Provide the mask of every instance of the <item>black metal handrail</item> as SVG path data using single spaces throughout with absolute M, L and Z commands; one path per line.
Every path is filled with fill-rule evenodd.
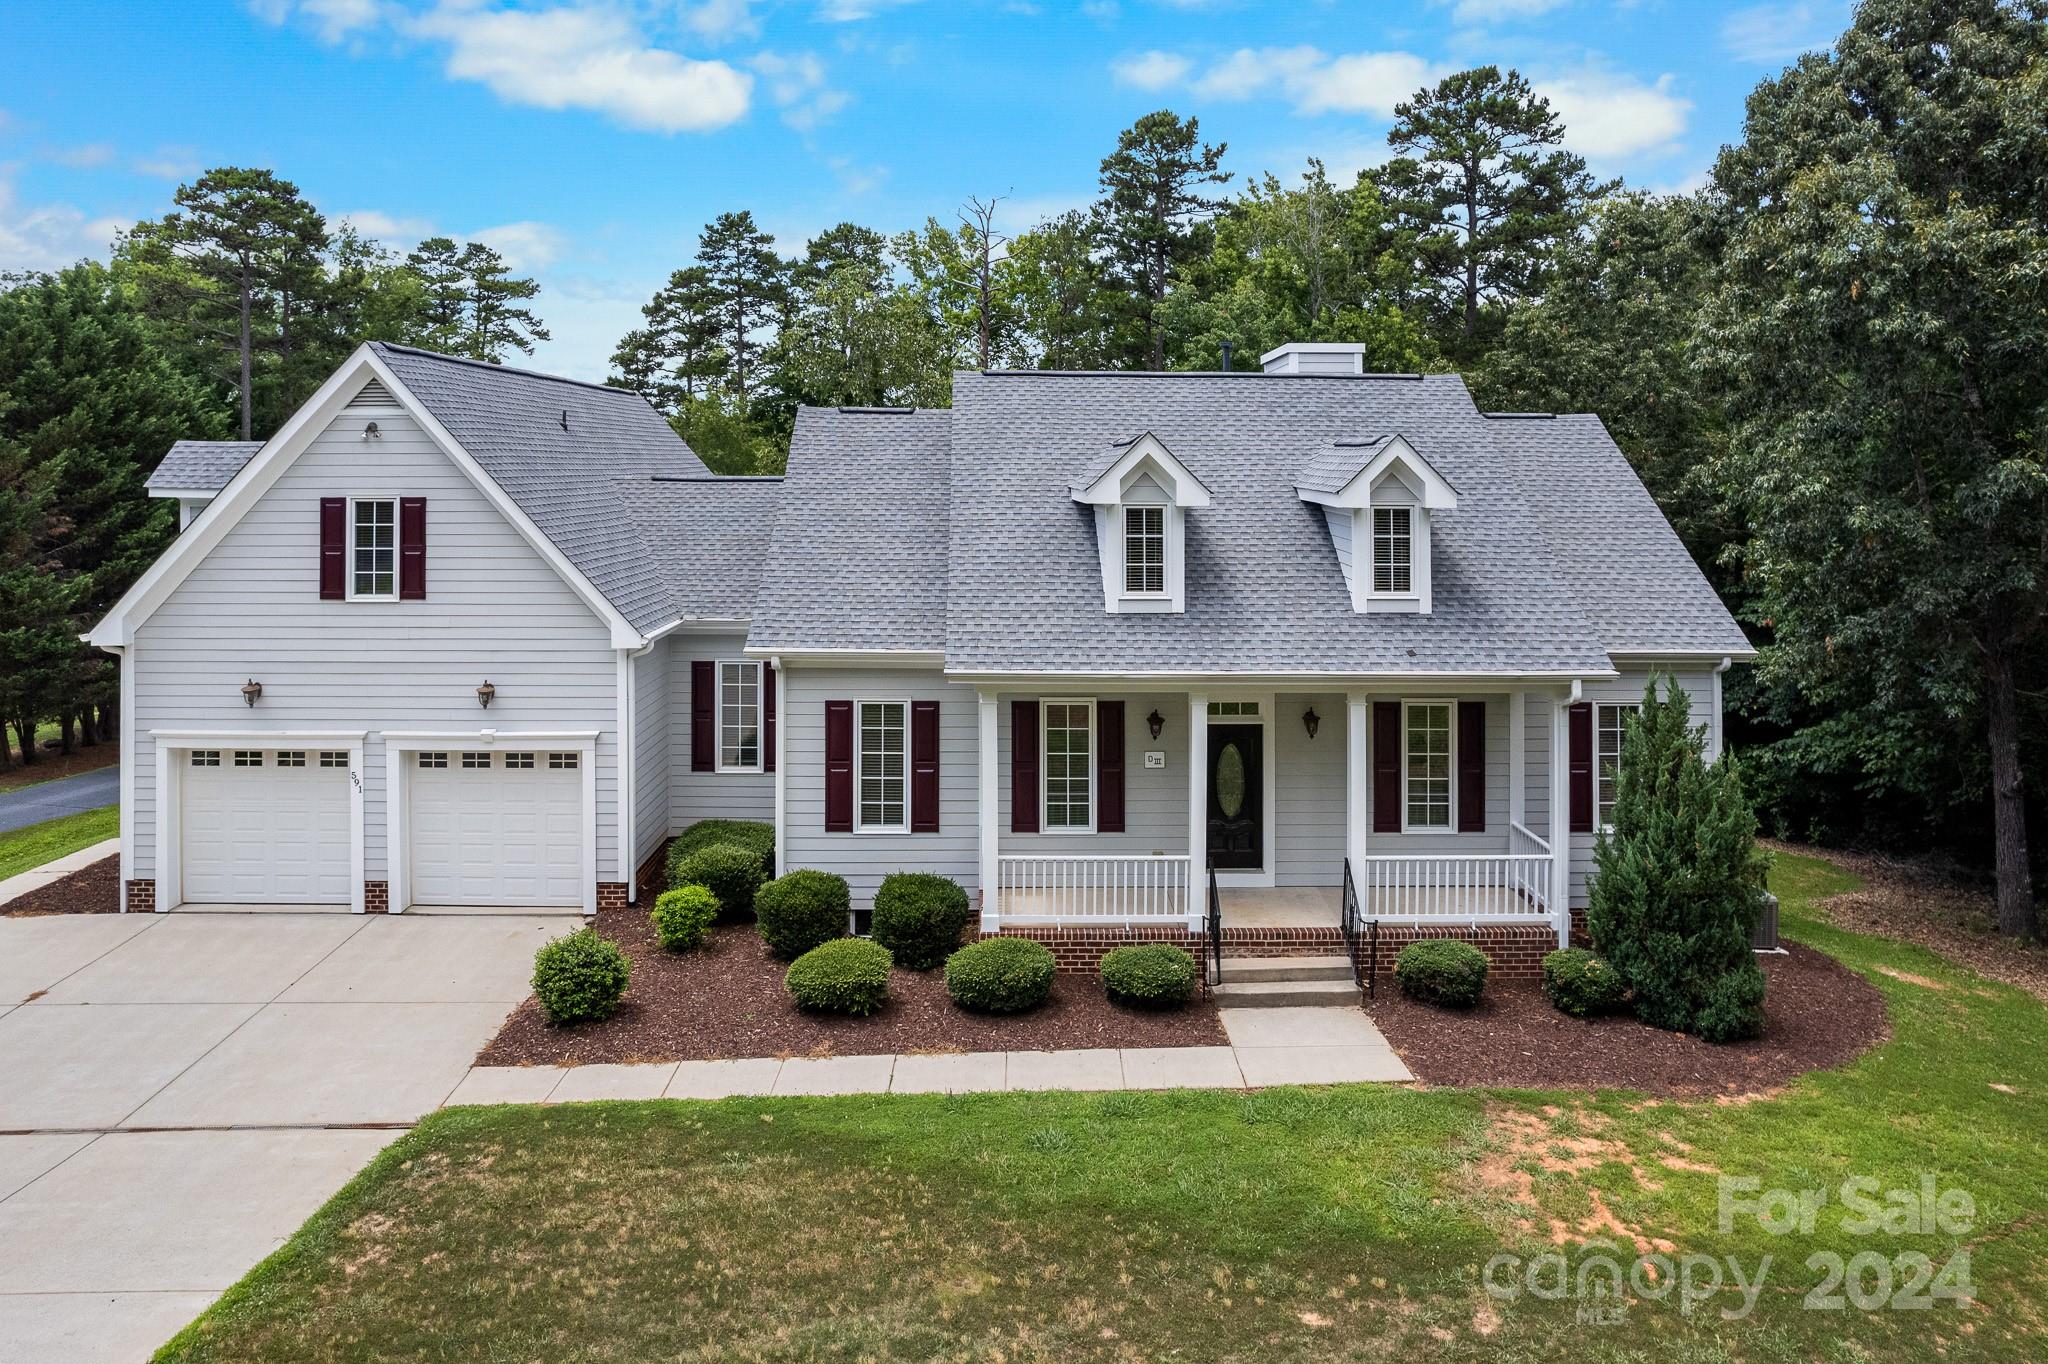
M 1213 858 L 1207 864 L 1208 884 L 1207 919 L 1206 924 L 1209 959 L 1209 984 L 1214 985 L 1220 983 L 1222 978 L 1221 923 L 1220 897 Z
M 1368 999 L 1376 998 L 1377 933 L 1379 925 L 1377 919 L 1364 921 L 1348 856 L 1344 862 L 1343 875 L 1341 929 L 1356 984 L 1365 991 Z M 1361 950 L 1361 939 L 1365 941 L 1365 951 Z

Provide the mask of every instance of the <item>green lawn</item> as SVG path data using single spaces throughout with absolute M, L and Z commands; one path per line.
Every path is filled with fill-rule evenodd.
M 110 805 L 76 814 L 61 817 L 0 834 L 0 881 L 93 844 L 118 835 L 118 805 Z
M 1895 1038 L 1852 1065 L 1751 1103 L 1648 1104 L 1638 1096 L 1435 1091 L 1377 1087 L 1206 1093 L 753 1100 L 451 1110 L 405 1136 L 159 1357 L 172 1360 L 1185 1360 L 1565 1359 L 1600 1361 L 2039 1359 L 2048 1347 L 2040 1304 L 2048 1294 L 2047 1015 L 2036 1001 L 1910 947 L 1834 931 L 1805 913 L 1808 898 L 1854 882 L 1808 859 L 1785 859 L 1777 874 L 1786 930 L 1866 972 L 1889 999 Z M 1747 1276 L 1769 1254 L 1766 1288 L 1744 1320 L 1732 1289 L 1681 1311 L 1672 1298 L 1632 1302 L 1617 1323 L 1581 1323 L 1576 1301 L 1489 1297 L 1481 1270 L 1496 1253 L 1541 1254 L 1553 1229 L 1639 1236 L 1682 1255 L 1737 1258 Z M 1975 1198 L 1974 1225 L 1930 1234 L 1849 1234 L 1832 1196 L 1811 1231 L 1771 1237 L 1749 1220 L 1717 1231 L 1717 1172 L 1794 1190 L 1837 1187 L 1852 1174 L 1915 1189 L 1924 1173 Z M 1867 1257 L 1859 1292 L 1876 1288 L 1878 1260 L 1923 1252 L 1939 1265 L 1967 1245 L 1975 1303 L 1919 1309 L 1808 1308 L 1816 1252 Z

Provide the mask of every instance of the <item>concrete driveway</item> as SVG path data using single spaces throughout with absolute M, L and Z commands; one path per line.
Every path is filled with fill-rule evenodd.
M 265 913 L 67 916 L 0 921 L 0 1364 L 143 1359 L 287 1237 L 401 1129 L 443 1102 L 528 987 L 534 950 L 576 924 L 573 916 Z

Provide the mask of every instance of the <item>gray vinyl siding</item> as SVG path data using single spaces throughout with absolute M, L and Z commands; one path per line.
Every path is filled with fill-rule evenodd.
M 634 868 L 669 833 L 671 789 L 671 738 L 670 651 L 674 642 L 672 637 L 657 641 L 645 655 L 633 660 L 634 738 Z
M 1440 830 L 1394 833 L 1369 832 L 1367 842 L 1368 854 L 1437 853 L 1454 854 L 1508 851 L 1508 780 L 1509 776 L 1508 699 L 1506 694 L 1480 696 L 1433 692 L 1406 699 L 1421 701 L 1484 701 L 1486 709 L 1485 833 L 1458 833 L 1455 829 L 1459 794 L 1454 780 L 1450 828 Z M 1454 710 L 1452 721 L 1454 774 L 1462 756 L 1457 749 L 1457 722 Z M 1377 811 L 1371 796 L 1371 780 L 1369 771 L 1364 778 L 1369 819 Z M 1374 703 L 1398 703 L 1402 698 L 1374 695 Z
M 138 661 L 134 678 L 134 876 L 155 876 L 155 730 L 365 730 L 365 876 L 387 879 L 384 730 L 597 730 L 598 876 L 609 881 L 618 863 L 617 657 L 606 626 L 416 425 L 404 417 L 379 413 L 380 439 L 364 440 L 361 415 L 344 416 L 317 438 L 137 631 Z M 318 598 L 319 500 L 322 496 L 424 496 L 427 500 L 427 600 L 383 603 L 323 601 Z M 249 709 L 239 690 L 252 677 L 264 686 L 260 703 Z M 480 709 L 475 689 L 488 678 L 497 691 L 489 712 Z
M 744 631 L 728 635 L 678 633 L 669 637 L 671 652 L 669 670 L 670 796 L 668 814 L 671 830 L 678 832 L 701 819 L 718 818 L 772 821 L 774 817 L 774 773 L 698 772 L 692 770 L 692 720 L 691 697 L 693 661 L 744 660 Z
M 1272 842 L 1276 853 L 1275 878 L 1276 886 L 1339 886 L 1346 849 L 1347 704 L 1343 695 L 1279 695 L 1273 702 L 1273 745 L 1277 762 Z M 1319 718 L 1317 735 L 1310 740 L 1302 717 L 1312 706 Z
M 1583 699 L 1593 703 L 1640 702 L 1652 672 L 1661 679 L 1674 679 L 1686 693 L 1694 726 L 1710 727 L 1714 718 L 1713 674 L 1710 669 L 1687 669 L 1681 670 L 1633 668 L 1614 679 L 1588 683 L 1582 690 Z M 1580 833 L 1571 836 L 1571 903 L 1576 907 L 1585 905 L 1588 878 L 1593 866 L 1594 834 Z
M 1189 714 L 1187 697 L 1156 693 L 1095 695 L 1094 700 L 1122 700 L 1125 705 L 1126 830 L 1123 834 L 1044 831 L 1037 833 L 1011 833 L 1011 714 L 1013 701 L 1035 699 L 1031 693 L 1004 693 L 1000 698 L 998 718 L 998 852 L 1002 855 L 1105 855 L 1128 854 L 1184 855 L 1188 852 Z M 1156 705 L 1165 722 L 1159 740 L 1152 740 L 1146 718 Z M 1143 755 L 1148 751 L 1164 751 L 1164 769 L 1146 769 Z M 1069 690 L 1041 693 L 1049 697 L 1089 697 L 1088 693 Z M 1042 803 L 1043 749 L 1041 742 L 1041 799 Z
M 977 788 L 978 698 L 973 688 L 945 681 L 937 670 L 791 668 L 784 672 L 778 723 L 786 727 L 784 854 L 787 868 L 819 868 L 847 877 L 855 906 L 866 907 L 883 877 L 898 870 L 926 871 L 953 878 L 974 898 L 979 891 Z M 828 700 L 936 700 L 940 706 L 940 829 L 936 834 L 829 833 L 824 830 L 824 707 Z

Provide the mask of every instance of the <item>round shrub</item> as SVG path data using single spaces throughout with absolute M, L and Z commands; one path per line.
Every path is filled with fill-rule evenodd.
M 759 856 L 754 850 L 735 844 L 710 844 L 673 863 L 670 870 L 672 886 L 696 885 L 705 887 L 716 897 L 722 918 L 728 921 L 744 919 L 755 911 L 755 899 L 764 879 Z
M 1723 1043 L 1750 1039 L 1761 1035 L 1765 1026 L 1763 1006 L 1766 990 L 1766 976 L 1752 958 L 1715 978 L 1708 987 L 1691 1029 L 1696 1036 L 1709 1043 Z
M 1105 954 L 1100 963 L 1101 978 L 1108 997 L 1114 1002 L 1144 1007 L 1167 1008 L 1182 1006 L 1193 998 L 1197 981 L 1196 961 L 1185 950 L 1168 944 L 1157 943 L 1119 947 Z
M 754 904 L 761 936 L 772 953 L 785 960 L 792 960 L 820 945 L 848 934 L 850 894 L 845 878 L 819 870 L 795 870 L 759 888 Z
M 696 821 L 671 840 L 667 850 L 667 885 L 671 888 L 690 883 L 676 875 L 678 864 L 702 848 L 715 844 L 727 844 L 748 848 L 760 858 L 762 881 L 773 878 L 775 863 L 774 826 L 768 822 L 719 819 Z
M 1485 954 L 1471 944 L 1451 939 L 1433 939 L 1415 942 L 1398 953 L 1393 974 L 1404 993 L 1420 1002 L 1454 1008 L 1468 1008 L 1478 1003 L 1488 975 L 1489 964 Z
M 945 962 L 945 979 L 950 996 L 962 1007 L 983 1012 L 1023 1012 L 1044 1003 L 1050 992 L 1056 967 L 1054 955 L 1041 943 L 1022 937 L 990 937 L 955 951 Z
M 1626 999 L 1626 985 L 1617 970 L 1603 958 L 1588 950 L 1573 948 L 1548 953 L 1542 960 L 1542 983 L 1545 994 L 1556 1008 L 1572 1017 L 1581 1018 L 1618 1011 Z
M 658 896 L 650 915 L 659 944 L 668 951 L 681 951 L 696 947 L 702 942 L 719 913 L 719 902 L 713 892 L 701 885 L 688 885 L 664 892 Z
M 796 959 L 786 971 L 785 986 L 800 1008 L 812 1011 L 864 1016 L 875 1012 L 886 1002 L 892 957 L 888 950 L 871 941 L 857 938 L 842 938 L 811 948 Z
M 548 1021 L 559 1025 L 602 1020 L 612 1015 L 628 987 L 631 961 L 618 946 L 587 927 L 542 946 L 536 954 L 532 988 Z
M 921 972 L 938 966 L 958 947 L 960 933 L 971 915 L 967 894 L 954 880 L 932 873 L 900 872 L 886 876 L 875 894 L 871 929 L 874 940 L 890 950 L 898 966 Z

